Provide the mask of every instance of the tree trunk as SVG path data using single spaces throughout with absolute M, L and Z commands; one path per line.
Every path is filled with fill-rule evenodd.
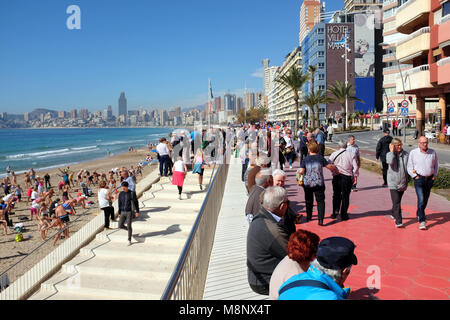
M 295 123 L 295 128 L 294 135 L 297 134 L 299 126 L 299 98 L 297 97 L 295 98 L 294 98 L 296 106 L 296 110 Z

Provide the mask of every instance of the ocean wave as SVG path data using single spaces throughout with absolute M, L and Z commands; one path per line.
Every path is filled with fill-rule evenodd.
M 101 143 L 100 146 L 107 146 L 111 145 L 124 144 L 128 144 L 131 142 L 129 141 L 123 141 L 120 140 L 116 141 L 109 142 L 103 143 Z
M 45 155 L 58 154 L 66 152 L 70 150 L 66 148 L 64 149 L 52 150 L 43 152 L 27 153 L 11 155 L 6 156 L 6 159 L 15 159 L 28 158 Z
M 84 150 L 76 150 L 70 151 L 60 154 L 56 154 L 44 155 L 36 157 L 34 158 L 39 159 L 44 159 L 54 157 L 65 156 L 72 155 L 80 153 L 83 153 L 87 151 L 87 150 L 83 149 Z M 90 149 L 88 150 L 89 152 L 93 151 L 97 151 L 101 149 L 98 148 L 94 148 L 96 149 Z
M 98 147 L 95 145 L 94 146 L 80 147 L 75 148 L 71 148 L 71 150 L 76 150 L 76 151 L 80 150 L 84 150 L 95 149 Z

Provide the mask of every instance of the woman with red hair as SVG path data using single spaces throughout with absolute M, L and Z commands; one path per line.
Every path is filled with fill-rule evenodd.
M 278 291 L 284 282 L 293 276 L 307 271 L 311 263 L 315 258 L 320 239 L 317 234 L 304 230 L 297 230 L 295 233 L 291 234 L 288 244 L 287 251 L 287 255 L 277 266 L 272 274 L 269 287 L 269 300 L 278 300 Z

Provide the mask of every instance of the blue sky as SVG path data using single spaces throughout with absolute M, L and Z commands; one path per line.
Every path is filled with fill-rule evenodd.
M 214 96 L 222 95 L 228 90 L 242 95 L 245 82 L 249 90 L 262 91 L 261 60 L 268 57 L 273 65 L 280 65 L 287 54 L 298 45 L 299 11 L 301 0 L 270 1 L 252 0 L 174 0 L 170 1 L 138 0 L 0 0 L 0 111 L 11 113 L 22 113 L 40 107 L 61 110 L 86 108 L 92 111 L 105 109 L 110 104 L 116 113 L 120 92 L 125 90 L 130 110 L 140 106 L 151 108 L 191 107 L 207 101 L 208 77 L 212 82 Z M 65 12 L 70 5 L 78 5 L 81 10 L 81 30 L 69 30 L 65 23 L 70 15 Z M 326 11 L 333 11 L 343 7 L 343 0 L 331 0 L 326 2 Z

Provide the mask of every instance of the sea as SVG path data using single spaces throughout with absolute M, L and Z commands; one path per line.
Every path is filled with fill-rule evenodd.
M 103 158 L 127 152 L 130 147 L 137 148 L 146 147 L 150 143 L 156 143 L 162 137 L 166 137 L 175 129 L 167 128 L 70 128 L 66 129 L 0 129 L 0 142 L 1 146 L 0 159 L 0 178 L 5 178 L 8 165 L 18 175 L 33 168 L 37 171 L 41 171 Z

